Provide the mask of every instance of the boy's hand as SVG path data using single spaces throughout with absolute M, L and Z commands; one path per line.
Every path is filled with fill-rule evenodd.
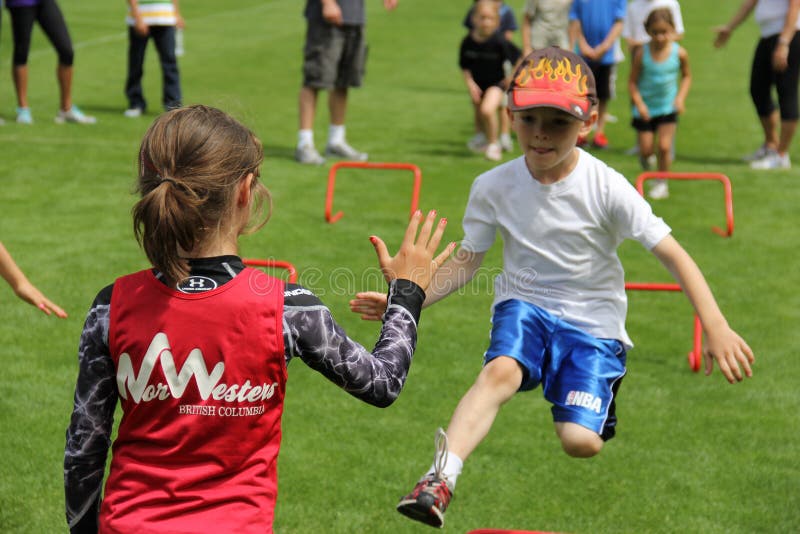
M 149 26 L 145 23 L 143 18 L 140 14 L 136 14 L 134 18 L 134 31 L 141 36 L 147 36 L 149 33 Z
M 474 81 L 468 82 L 468 90 L 473 103 L 473 104 L 477 105 L 481 104 L 483 93 L 478 85 Z
M 322 15 L 324 20 L 328 23 L 338 26 L 342 25 L 343 22 L 341 9 L 337 2 L 333 0 L 322 2 Z
M 452 253 L 455 249 L 456 243 L 449 243 L 442 252 L 434 257 L 447 223 L 447 219 L 440 219 L 434 231 L 433 224 L 437 213 L 433 210 L 429 212 L 421 228 L 418 227 L 423 215 L 418 209 L 412 217 L 407 227 L 403 241 L 396 255 L 391 257 L 384 242 L 376 236 L 371 236 L 370 240 L 375 247 L 381 269 L 387 282 L 400 278 L 410 280 L 425 290 L 430 283 L 433 274 Z
M 707 344 L 703 351 L 705 363 L 705 375 L 711 375 L 715 359 L 721 371 L 730 384 L 741 381 L 746 377 L 752 377 L 751 365 L 755 359 L 752 351 L 745 341 L 735 332 L 727 326 L 712 332 L 707 332 Z
M 352 312 L 360 314 L 361 319 L 366 320 L 380 321 L 386 310 L 388 302 L 387 293 L 369 292 L 358 292 L 355 299 L 350 300 L 349 304 Z

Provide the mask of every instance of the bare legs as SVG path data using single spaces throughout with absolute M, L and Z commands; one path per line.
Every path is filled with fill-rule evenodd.
M 71 89 L 73 74 L 73 67 L 59 64 L 56 70 L 56 75 L 59 87 L 60 95 L 59 103 L 61 111 L 66 111 L 70 109 L 72 105 Z M 29 107 L 28 98 L 28 65 L 16 65 L 12 67 L 12 75 L 16 91 L 18 107 L 23 108 Z
M 513 358 L 501 356 L 492 360 L 484 367 L 473 385 L 462 398 L 454 412 L 447 430 L 449 450 L 464 461 L 487 435 L 500 409 L 518 390 L 522 382 L 523 374 L 519 364 Z M 595 432 L 579 425 L 568 423 L 555 423 L 555 429 L 564 450 L 568 455 L 576 457 L 590 457 L 601 451 L 603 444 L 602 438 Z

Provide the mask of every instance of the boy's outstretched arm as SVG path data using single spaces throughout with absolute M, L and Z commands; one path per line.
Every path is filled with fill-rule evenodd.
M 67 318 L 66 312 L 48 299 L 31 283 L 17 265 L 2 243 L 0 243 L 0 275 L 11 287 L 19 298 L 42 310 L 45 314 L 50 315 L 54 313 L 61 318 Z
M 701 321 L 707 340 L 704 350 L 705 371 L 708 376 L 712 371 L 714 359 L 716 360 L 720 370 L 731 384 L 753 375 L 751 365 L 754 361 L 753 352 L 747 344 L 736 332 L 731 329 L 719 308 L 707 283 L 696 263 L 672 236 L 668 235 L 651 250 L 670 272 L 682 288 L 693 306 Z
M 471 280 L 480 266 L 485 255 L 485 252 L 475 253 L 461 248 L 435 272 L 426 291 L 426 298 L 422 307 L 426 307 L 440 300 L 461 287 Z M 369 291 L 357 293 L 355 298 L 350 301 L 350 308 L 352 312 L 360 314 L 362 319 L 379 321 L 386 311 L 387 297 L 386 293 Z

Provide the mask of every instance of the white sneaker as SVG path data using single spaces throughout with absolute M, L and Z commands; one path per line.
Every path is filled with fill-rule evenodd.
M 666 180 L 657 180 L 650 188 L 648 192 L 649 197 L 656 200 L 665 199 L 669 197 L 669 192 L 668 185 Z
M 513 142 L 511 136 L 507 134 L 501 134 L 499 141 L 500 145 L 503 151 L 507 152 L 511 152 L 513 149 Z
M 130 118 L 136 118 L 141 117 L 143 113 L 143 109 L 138 107 L 133 107 L 128 109 L 124 112 L 124 116 Z
M 367 161 L 368 158 L 368 154 L 363 152 L 359 152 L 344 141 L 335 144 L 327 143 L 325 151 L 325 155 L 339 157 L 354 161 Z
M 763 144 L 753 152 L 742 157 L 742 160 L 749 162 L 759 160 L 765 158 L 771 150 L 765 145 L 767 144 Z
M 313 145 L 305 145 L 296 147 L 295 160 L 302 164 L 316 165 L 320 165 L 324 164 L 326 160 L 319 153 Z
M 641 167 L 644 171 L 648 171 L 656 167 L 657 163 L 657 158 L 655 154 L 651 154 L 650 156 L 646 157 L 639 155 L 639 159 Z
M 16 110 L 16 122 L 20 124 L 33 124 L 33 120 L 30 108 L 26 107 L 24 108 L 18 107 Z
M 74 104 L 70 109 L 66 111 L 62 111 L 60 110 L 55 118 L 55 122 L 61 124 L 69 122 L 80 124 L 96 124 L 96 117 L 86 115 Z
M 480 132 L 475 134 L 469 139 L 466 145 L 470 151 L 477 153 L 485 153 L 488 143 L 488 141 L 484 133 Z
M 490 143 L 486 148 L 485 154 L 485 158 L 491 161 L 500 161 L 502 158 L 502 146 L 498 143 Z
M 791 168 L 791 164 L 788 152 L 782 156 L 775 151 L 768 149 L 768 152 L 766 156 L 760 159 L 751 162 L 749 166 L 753 169 L 762 170 L 783 169 L 787 169 Z
M 624 154 L 628 156 L 632 156 L 639 155 L 640 151 L 638 144 L 636 144 L 630 148 L 625 151 Z

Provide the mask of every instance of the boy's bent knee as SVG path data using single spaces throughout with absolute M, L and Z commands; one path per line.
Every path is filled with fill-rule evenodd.
M 570 456 L 580 458 L 588 458 L 596 455 L 601 451 L 604 443 L 600 435 L 589 429 L 575 423 L 566 422 L 564 423 L 556 423 L 556 430 L 561 442 L 563 450 Z
M 515 359 L 505 356 L 501 356 L 493 359 L 485 365 L 480 374 L 477 381 L 479 384 L 496 389 L 508 390 L 512 392 L 516 392 L 522 384 L 523 373 L 519 363 Z

